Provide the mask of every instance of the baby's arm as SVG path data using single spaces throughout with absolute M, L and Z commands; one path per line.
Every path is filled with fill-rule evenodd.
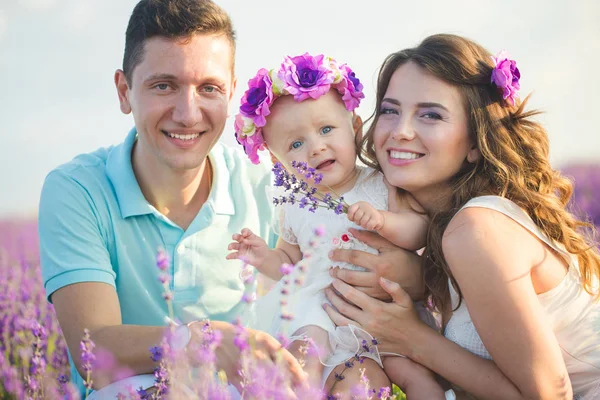
M 428 225 L 428 220 L 426 216 L 406 208 L 398 212 L 394 212 L 378 210 L 370 204 L 366 202 L 359 202 L 350 206 L 348 210 L 348 219 L 365 229 L 375 231 L 396 245 L 407 250 L 417 250 L 424 247 Z
M 298 245 L 292 245 L 279 238 L 275 249 L 270 249 L 264 240 L 249 229 L 245 228 L 239 233 L 232 236 L 233 242 L 229 244 L 228 250 L 234 250 L 234 252 L 227 255 L 225 259 L 243 259 L 249 264 L 255 267 L 262 273 L 268 277 L 275 280 L 281 279 L 282 275 L 280 268 L 282 264 L 286 263 L 295 264 L 301 259 L 301 253 Z

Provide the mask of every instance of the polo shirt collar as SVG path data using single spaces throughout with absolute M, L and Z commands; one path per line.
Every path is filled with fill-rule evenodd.
M 156 211 L 147 201 L 142 193 L 132 167 L 131 158 L 133 146 L 137 138 L 137 132 L 134 127 L 128 134 L 124 142 L 112 149 L 107 160 L 107 175 L 114 188 L 121 213 L 123 219 L 133 216 L 152 214 Z M 217 143 L 210 152 L 209 157 L 213 167 L 213 187 L 207 201 L 216 214 L 235 215 L 235 208 L 231 192 L 231 175 L 224 155 L 223 145 Z
M 124 142 L 112 149 L 107 159 L 107 175 L 113 186 L 117 199 L 121 213 L 123 219 L 133 216 L 152 214 L 154 209 L 146 200 L 140 188 L 134 173 L 131 160 L 132 150 L 137 138 L 137 132 L 134 127 L 128 134 Z
M 227 164 L 224 153 L 224 146 L 218 142 L 210 152 L 209 157 L 213 170 L 213 186 L 207 202 L 211 204 L 211 206 L 216 214 L 233 215 L 235 214 L 235 207 L 232 192 L 232 179 L 229 166 Z

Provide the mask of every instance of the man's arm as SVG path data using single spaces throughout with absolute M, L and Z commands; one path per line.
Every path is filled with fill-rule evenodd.
M 119 301 L 114 287 L 101 282 L 83 282 L 66 286 L 53 293 L 51 297 L 63 333 L 77 369 L 81 376 L 85 377 L 85 373 L 81 367 L 79 344 L 82 338 L 84 329 L 89 329 L 91 340 L 95 343 L 97 348 L 102 348 L 113 354 L 119 364 L 130 369 L 134 375 L 152 372 L 156 362 L 151 361 L 149 348 L 159 344 L 165 331 L 165 327 L 159 327 L 128 325 L 122 325 Z M 91 376 L 95 383 L 101 382 Z
M 106 230 L 103 226 L 102 212 L 95 205 L 104 200 L 93 197 L 93 188 L 86 188 L 68 174 L 61 171 L 54 171 L 46 179 L 41 195 L 39 215 L 40 251 L 42 272 L 46 289 L 55 309 L 60 325 L 76 367 L 82 377 L 86 377 L 81 367 L 79 344 L 83 336 L 85 328 L 89 329 L 92 339 L 96 345 L 112 353 L 120 364 L 129 368 L 135 373 L 153 372 L 154 363 L 150 357 L 149 348 L 160 343 L 164 327 L 153 327 L 122 325 L 120 306 L 115 287 L 115 273 L 111 264 Z M 94 379 L 96 383 L 107 384 Z

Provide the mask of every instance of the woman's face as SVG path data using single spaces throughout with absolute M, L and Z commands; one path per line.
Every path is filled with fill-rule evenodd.
M 408 191 L 427 209 L 435 206 L 437 200 L 449 192 L 451 178 L 456 175 L 466 161 L 468 153 L 470 160 L 478 154 L 468 136 L 467 119 L 461 93 L 457 88 L 435 77 L 413 62 L 407 62 L 398 68 L 393 74 L 378 112 L 378 118 L 374 130 L 374 142 L 376 157 L 388 181 L 393 185 Z

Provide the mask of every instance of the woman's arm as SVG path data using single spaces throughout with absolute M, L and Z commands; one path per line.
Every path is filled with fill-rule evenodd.
M 469 208 L 460 212 L 447 228 L 443 241 L 444 256 L 462 292 L 474 325 L 486 348 L 498 367 L 526 398 L 572 398 L 570 382 L 559 345 L 532 283 L 531 269 L 548 261 L 548 250 L 539 240 L 510 218 L 498 212 L 482 208 Z
M 439 374 L 449 381 L 481 399 L 572 399 L 570 382 L 558 344 L 531 283 L 530 270 L 545 249 L 538 240 L 510 219 L 490 210 L 468 209 L 457 215 L 448 228 L 443 243 L 445 257 L 461 288 L 473 321 L 484 344 L 494 361 L 485 360 L 473 354 L 440 335 L 419 320 L 408 296 L 397 284 L 382 282 L 382 286 L 391 293 L 394 303 L 384 303 L 371 298 L 340 281 L 334 281 L 334 287 L 355 306 L 345 302 L 331 290 L 327 290 L 328 297 L 339 313 L 329 306 L 325 309 L 337 325 L 352 323 L 361 325 L 381 342 L 381 350 L 404 354 Z

